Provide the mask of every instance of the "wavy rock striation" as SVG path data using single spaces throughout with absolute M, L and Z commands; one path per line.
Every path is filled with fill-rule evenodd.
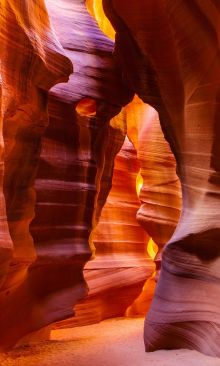
M 137 213 L 137 220 L 157 245 L 159 250 L 155 259 L 159 270 L 160 266 L 161 254 L 164 246 L 171 237 L 177 225 L 179 219 L 181 207 L 181 190 L 179 180 L 176 174 L 176 162 L 169 145 L 165 139 L 160 126 L 158 115 L 157 111 L 136 96 L 134 99 L 126 108 L 127 114 L 128 136 L 134 145 L 137 152 L 137 157 L 140 164 L 140 177 L 142 177 L 142 184 L 140 188 L 139 198 L 142 203 Z
M 85 296 L 87 292 L 82 271 L 87 260 L 91 257 L 93 250 L 91 233 L 98 221 L 103 206 L 110 190 L 115 156 L 122 146 L 126 132 L 124 121 L 109 125 L 110 119 L 120 111 L 121 107 L 129 101 L 132 95 L 124 86 L 119 72 L 112 56 L 113 42 L 102 34 L 93 18 L 88 13 L 84 1 L 72 2 L 64 0 L 55 2 L 48 0 L 47 4 L 49 13 L 56 33 L 66 53 L 74 65 L 74 71 L 67 84 L 60 84 L 50 90 L 49 103 L 49 118 L 50 122 L 42 141 L 42 151 L 35 185 L 37 194 L 36 215 L 31 227 L 31 231 L 36 244 L 36 248 L 38 256 L 33 268 L 45 282 L 43 288 L 47 297 L 49 296 L 51 308 L 48 309 L 48 318 L 50 323 L 72 317 L 74 304 Z
M 34 215 L 35 196 L 34 185 L 40 150 L 40 139 L 48 122 L 47 113 L 47 91 L 58 82 L 68 80 L 68 76 L 72 71 L 72 65 L 55 35 L 52 27 L 43 1 L 19 1 L 10 0 L 0 3 L 1 45 L 0 57 L 1 61 L 2 96 L 3 135 L 5 144 L 4 155 L 1 159 L 1 167 L 5 166 L 3 188 L 1 184 L 1 192 L 4 192 L 8 225 L 5 224 L 4 213 L 4 200 L 1 198 L 3 211 L 2 232 L 6 239 L 3 248 L 13 247 L 13 254 L 9 267 L 1 266 L 0 274 L 7 275 L 1 289 L 0 312 L 1 346 L 7 346 L 13 344 L 26 333 L 42 326 L 45 322 L 39 306 L 39 297 L 35 290 L 36 278 L 29 266 L 35 259 L 36 255 L 32 238 L 29 232 L 29 225 Z M 3 251 L 3 261 L 5 256 Z M 17 308 L 15 313 L 15 303 Z
M 195 0 L 190 2 L 165 0 L 147 1 L 132 1 L 127 8 L 126 1 L 112 0 L 104 0 L 105 10 L 116 30 L 116 56 L 120 61 L 129 86 L 146 102 L 150 104 L 159 112 L 162 128 L 176 158 L 178 174 L 181 182 L 183 194 L 183 209 L 177 229 L 164 250 L 161 273 L 152 306 L 145 323 L 145 343 L 147 352 L 162 348 L 193 348 L 207 354 L 220 356 L 220 313 L 218 304 L 220 299 L 219 246 L 219 195 L 220 189 L 218 156 L 219 150 L 218 146 L 219 132 L 218 124 L 219 112 L 219 20 L 220 4 L 214 0 L 203 2 Z
M 157 113 L 155 109 L 146 104 L 139 98 L 136 95 L 132 102 L 126 106 L 128 135 L 134 146 L 137 152 L 137 156 L 140 166 L 140 170 L 137 179 L 140 180 L 140 187 L 139 197 L 141 204 L 137 214 L 137 221 L 152 238 L 148 244 L 148 252 L 156 265 L 156 271 L 146 282 L 140 295 L 128 310 L 129 315 L 140 314 L 145 315 L 149 308 L 153 295 L 155 287 L 155 281 L 157 281 L 160 272 L 161 262 L 161 255 L 165 244 L 171 237 L 177 225 L 179 219 L 181 206 L 181 190 L 179 180 L 176 174 L 176 163 L 168 143 L 165 139 L 161 129 Z
M 119 316 L 124 316 L 126 310 L 134 301 L 141 291 L 146 280 L 152 273 L 154 269 L 154 265 L 152 260 L 147 253 L 147 245 L 149 238 L 145 231 L 138 224 L 136 218 L 136 213 L 140 206 L 140 202 L 137 196 L 136 189 L 136 177 L 139 170 L 139 165 L 134 148 L 130 141 L 126 138 L 122 147 L 115 160 L 114 167 L 114 172 L 112 180 L 112 187 L 101 214 L 100 220 L 93 234 L 93 242 L 96 249 L 94 259 L 86 264 L 84 272 L 85 278 L 89 287 L 89 293 L 88 297 L 75 307 L 76 315 L 73 319 L 63 321 L 59 326 L 65 327 L 83 325 L 100 321 L 107 318 Z M 115 124 L 119 118 L 125 118 L 125 110 L 110 123 Z M 112 148 L 112 141 L 110 141 L 108 152 L 108 157 Z
M 220 356 L 219 265 L 219 183 L 220 170 L 218 161 L 219 115 L 219 21 L 220 5 L 215 0 L 183 2 L 167 0 L 131 1 L 128 8 L 126 0 L 103 0 L 105 10 L 116 31 L 116 44 L 103 34 L 89 12 L 97 18 L 99 26 L 114 39 L 114 31 L 106 20 L 99 0 L 55 0 L 7 0 L 0 3 L 0 230 L 0 348 L 6 348 L 19 342 L 46 334 L 51 324 L 69 318 L 59 326 L 90 323 L 112 316 L 122 315 L 138 294 L 146 279 L 152 273 L 154 266 L 146 251 L 148 233 L 159 246 L 158 263 L 164 244 L 162 267 L 154 299 L 145 324 L 145 344 L 147 352 L 162 348 L 193 348 L 210 355 Z M 84 265 L 92 255 L 94 259 L 87 264 L 84 274 L 90 288 L 90 296 L 77 306 L 77 317 L 73 320 L 73 306 L 87 295 L 88 289 L 83 274 Z M 138 171 L 144 182 L 138 200 L 136 189 Z M 181 204 L 180 185 L 175 172 L 176 164 L 183 194 L 182 213 L 176 230 Z M 135 93 L 143 100 L 136 98 L 118 114 Z M 157 110 L 163 132 L 170 146 L 163 140 Z M 149 290 L 146 283 L 142 294 Z
M 121 146 L 125 137 L 124 126 L 115 128 L 111 138 L 115 148 L 107 152 L 106 147 L 109 136 L 109 121 L 130 98 L 131 94 L 126 91 L 112 56 L 113 43 L 101 33 L 92 17 L 88 13 L 82 0 L 74 3 L 67 1 L 47 1 L 49 16 L 43 0 L 35 1 L 21 1 L 9 0 L 0 4 L 1 16 L 1 49 L 2 107 L 3 131 L 5 148 L 1 137 L 1 176 L 5 167 L 4 180 L 1 178 L 1 240 L 0 247 L 1 255 L 0 280 L 3 281 L 0 294 L 0 325 L 1 333 L 0 346 L 4 348 L 14 344 L 30 333 L 37 331 L 54 322 L 73 315 L 73 305 L 88 293 L 82 270 L 91 253 L 89 244 L 91 231 L 96 224 L 102 207 L 110 189 L 114 157 Z M 30 235 L 29 226 L 34 216 L 36 216 L 32 224 Z M 75 66 L 74 74 L 69 77 L 72 72 L 72 62 Z M 50 88 L 49 105 L 48 109 L 48 92 Z M 37 193 L 37 202 L 35 210 L 35 197 Z M 99 184 L 103 178 L 105 184 Z M 13 311 L 16 303 L 17 311 Z M 56 83 L 62 83 L 53 88 Z
M 8 347 L 16 343 L 42 336 L 45 327 L 52 323 L 73 316 L 73 305 L 87 294 L 87 288 L 83 275 L 83 267 L 92 254 L 90 234 L 97 223 L 103 206 L 110 190 L 115 156 L 122 146 L 126 133 L 125 122 L 109 125 L 110 120 L 133 95 L 123 86 L 123 81 L 112 56 L 113 42 L 103 35 L 93 18 L 89 15 L 83 1 L 72 2 L 65 0 L 56 1 L 48 0 L 46 9 L 44 1 L 19 1 L 9 0 L 1 4 L 1 91 L 4 144 L 1 137 L 1 149 L 1 241 L 0 246 L 1 256 L 0 279 L 2 283 L 0 295 L 0 308 L 1 348 Z M 43 329 L 38 335 L 30 333 Z M 31 227 L 31 235 L 28 227 L 35 216 Z M 16 302 L 17 312 L 13 311 Z M 72 63 L 75 69 L 72 75 Z M 52 88 L 56 83 L 60 85 Z M 45 328 L 45 335 L 49 332 Z

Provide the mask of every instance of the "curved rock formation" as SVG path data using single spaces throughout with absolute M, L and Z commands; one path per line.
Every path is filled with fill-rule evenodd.
M 92 237 L 95 248 L 95 258 L 87 263 L 84 270 L 85 279 L 89 287 L 89 293 L 87 298 L 75 306 L 76 316 L 72 319 L 64 321 L 57 326 L 65 327 L 83 325 L 100 321 L 107 318 L 119 316 L 123 316 L 128 308 L 134 301 L 140 293 L 147 278 L 149 278 L 154 270 L 154 265 L 152 260 L 147 253 L 147 245 L 149 238 L 145 231 L 137 224 L 136 215 L 140 205 L 136 191 L 136 176 L 139 169 L 139 164 L 137 160 L 136 153 L 130 141 L 126 138 L 124 143 L 114 162 L 114 172 L 112 180 L 112 187 L 101 214 L 100 221 L 95 229 Z M 125 111 L 123 112 L 111 123 L 115 125 L 118 119 L 125 117 Z M 108 155 L 109 157 L 113 141 L 110 140 L 109 144 Z
M 159 252 L 156 248 L 157 255 L 155 260 L 157 267 L 157 275 L 154 274 L 146 283 L 142 292 L 133 305 L 131 305 L 126 313 L 130 315 L 134 314 L 145 314 L 152 298 L 153 289 L 155 286 L 154 280 L 158 278 L 160 266 L 162 249 L 164 245 L 171 237 L 176 227 L 179 217 L 181 205 L 181 199 L 180 184 L 175 172 L 176 168 L 175 160 L 168 144 L 164 138 L 160 125 L 157 112 L 151 107 L 142 102 L 136 95 L 131 103 L 125 107 L 125 117 L 127 128 L 127 132 L 130 139 L 135 147 L 141 166 L 141 170 L 138 175 L 142 181 L 140 184 L 140 189 L 142 187 L 140 199 L 142 203 L 137 216 L 139 222 L 152 237 L 159 247 Z M 87 6 L 90 13 L 94 16 L 103 32 L 113 39 L 115 38 L 115 32 L 104 13 L 101 1 L 97 0 L 87 0 Z M 151 259 L 155 256 L 154 250 L 152 250 Z
M 220 4 L 214 0 L 203 2 L 196 0 L 188 2 L 180 0 L 174 2 L 169 0 L 131 1 L 128 8 L 126 1 L 116 0 L 104 0 L 105 10 L 117 32 L 115 53 L 120 63 L 129 85 L 145 102 L 150 104 L 159 112 L 162 128 L 176 158 L 178 174 L 181 182 L 183 194 L 183 209 L 177 229 L 164 250 L 161 273 L 152 305 L 145 324 L 145 343 L 147 352 L 162 348 L 193 348 L 210 355 L 220 356 L 220 313 L 218 304 L 220 299 L 219 246 L 219 181 L 218 146 L 219 130 L 218 126 L 219 108 L 219 18 Z
M 176 174 L 176 163 L 173 155 L 167 142 L 164 138 L 160 125 L 158 115 L 155 109 L 144 103 L 136 96 L 132 102 L 126 107 L 127 117 L 128 135 L 135 147 L 137 152 L 137 157 L 140 163 L 140 174 L 143 180 L 139 195 L 141 206 L 137 213 L 137 219 L 159 248 L 159 250 L 155 259 L 159 270 L 162 249 L 171 237 L 177 225 L 179 219 L 181 206 L 181 192 L 179 180 Z
M 1 36 L 2 42 L 1 55 L 2 95 L 2 113 L 4 118 L 5 164 L 4 187 L 8 225 L 4 216 L 4 203 L 2 207 L 2 232 L 5 240 L 1 245 L 1 279 L 5 278 L 0 295 L 0 327 L 2 332 L 0 344 L 3 348 L 14 344 L 29 333 L 34 332 L 52 323 L 73 316 L 73 305 L 87 294 L 87 289 L 82 270 L 92 252 L 89 245 L 91 231 L 96 225 L 103 205 L 110 189 L 114 158 L 121 146 L 125 137 L 125 128 L 123 124 L 116 127 L 109 126 L 110 119 L 119 112 L 122 106 L 130 100 L 132 93 L 125 88 L 120 74 L 112 57 L 113 43 L 100 32 L 96 23 L 88 13 L 83 0 L 76 2 L 47 0 L 48 14 L 43 0 L 18 2 L 14 0 L 10 0 L 1 4 Z M 52 88 L 49 97 L 49 125 L 43 138 L 48 121 L 47 101 L 49 89 L 59 81 L 60 85 Z M 12 247 L 11 238 L 14 246 L 12 259 L 8 268 Z M 74 73 L 65 85 L 72 68 L 74 63 Z M 28 228 L 35 214 L 36 217 L 31 227 L 31 236 Z M 113 143 L 114 149 L 107 148 L 109 142 Z M 37 195 L 37 202 L 35 211 L 35 188 Z M 15 302 L 17 306 L 17 313 L 13 312 Z
M 63 327 L 91 323 L 113 316 L 121 316 L 125 314 L 129 316 L 146 314 L 153 296 L 155 285 L 155 273 L 151 276 L 154 270 L 153 262 L 149 260 L 147 253 L 150 249 L 151 240 L 147 248 L 149 237 L 147 233 L 150 232 L 153 238 L 162 250 L 165 242 L 169 240 L 176 226 L 179 216 L 181 200 L 179 182 L 175 172 L 176 164 L 168 144 L 165 140 L 160 127 L 157 112 L 143 102 L 136 96 L 131 103 L 123 109 L 121 113 L 110 122 L 114 127 L 123 125 L 127 125 L 127 132 L 132 144 L 126 139 L 122 148 L 115 160 L 112 188 L 103 209 L 99 223 L 93 235 L 93 241 L 96 249 L 95 258 L 86 265 L 84 272 L 89 289 L 89 296 L 75 307 L 76 315 L 74 319 L 67 320 L 58 325 Z M 140 186 L 139 198 L 142 204 L 141 206 L 136 194 L 137 176 L 141 163 L 142 182 Z M 107 156 L 111 156 L 111 150 L 117 146 L 116 141 L 110 138 L 107 150 Z M 146 233 L 137 225 L 136 216 L 141 210 L 141 223 Z M 101 186 L 105 184 L 107 176 L 104 172 Z M 159 270 L 160 259 L 157 255 L 156 262 Z M 149 258 L 155 258 L 153 248 Z M 115 305 L 113 298 L 118 298 Z M 110 135 L 115 131 L 112 127 Z M 135 146 L 137 154 L 131 144 Z
M 129 7 L 125 0 L 104 0 L 105 10 L 116 31 L 115 48 L 112 41 L 101 32 L 87 8 L 107 34 L 114 38 L 115 32 L 104 18 L 100 0 L 45 0 L 7 0 L 0 3 L 0 202 L 0 349 L 16 344 L 24 336 L 42 329 L 55 322 L 70 318 L 62 324 L 87 323 L 122 314 L 138 294 L 147 276 L 151 274 L 153 263 L 146 254 L 147 232 L 159 246 L 158 262 L 163 245 L 168 241 L 163 253 L 162 267 L 153 303 L 146 320 L 145 333 L 146 350 L 151 351 L 162 348 L 193 348 L 208 354 L 220 356 L 219 265 L 219 183 L 220 170 L 218 162 L 219 72 L 219 20 L 220 6 L 216 0 L 199 1 L 141 0 L 129 1 Z M 83 275 L 84 264 L 95 252 L 92 239 L 96 247 L 96 258 L 87 265 L 85 275 L 91 289 L 89 298 L 77 306 L 79 317 L 72 321 L 73 306 L 86 295 L 88 290 Z M 170 239 L 178 220 L 180 205 L 180 190 L 171 149 L 175 157 L 183 195 L 183 210 L 176 230 Z M 135 191 L 136 179 L 139 168 L 144 182 L 140 192 L 141 208 Z M 150 277 L 139 299 L 144 297 L 148 285 L 153 289 L 154 277 Z M 132 98 L 135 92 L 143 101 L 136 99 L 114 118 Z M 161 126 L 171 148 L 164 142 L 156 110 L 159 114 Z M 114 295 L 118 300 L 117 308 L 109 303 Z M 134 217 L 139 207 L 137 216 L 142 228 L 137 225 Z M 115 172 L 113 178 L 114 158 L 119 151 L 115 164 Z M 135 309 L 137 300 L 128 310 Z M 126 133 L 134 147 L 126 138 Z
M 129 121 L 141 107 L 133 102 L 116 118 L 111 119 L 132 96 L 132 92 L 125 89 L 118 69 L 112 57 L 113 43 L 101 33 L 95 22 L 88 14 L 83 1 L 72 3 L 66 0 L 53 1 L 47 0 L 47 6 L 53 24 L 52 28 L 45 8 L 35 8 L 33 3 L 24 3 L 28 7 L 21 8 L 15 2 L 7 2 L 5 9 L 12 9 L 15 26 L 15 35 L 22 38 L 14 41 L 23 47 L 18 55 L 14 45 L 9 43 L 9 29 L 6 36 L 5 53 L 2 58 L 4 91 L 4 117 L 5 165 L 4 190 L 10 234 L 14 244 L 13 258 L 8 273 L 2 264 L 2 272 L 8 276 L 2 288 L 2 313 L 6 314 L 2 327 L 7 329 L 3 345 L 12 344 L 28 333 L 35 331 L 53 322 L 72 316 L 74 304 L 87 293 L 82 273 L 83 266 L 91 255 L 92 239 L 90 235 L 98 221 L 110 189 L 115 156 L 122 146 Z M 153 271 L 153 263 L 146 256 L 147 235 L 137 224 L 135 218 L 139 205 L 135 189 L 135 181 L 139 166 L 133 149 L 128 141 L 116 161 L 113 187 L 94 238 L 96 249 L 96 260 L 89 263 L 85 272 L 90 291 L 89 298 L 77 307 L 79 317 L 61 324 L 97 321 L 110 316 L 123 315 L 126 309 L 138 295 L 145 281 Z M 71 59 L 75 69 L 68 83 L 60 84 L 52 89 L 49 96 L 49 125 L 43 138 L 47 123 L 47 91 L 51 86 L 43 75 L 47 67 L 55 72 L 59 64 L 58 53 L 53 57 L 54 64 L 49 62 L 50 42 L 69 57 L 60 58 L 71 73 Z M 30 38 L 30 47 L 37 47 L 43 65 L 26 64 L 33 56 L 26 44 L 26 32 Z M 12 318 L 14 300 L 22 309 L 18 321 Z M 21 58 L 13 78 L 6 66 L 13 65 L 17 56 Z M 11 243 L 6 220 L 5 234 L 8 238 L 6 266 L 9 262 Z M 53 38 L 44 38 L 44 28 L 37 17 L 48 25 Z M 93 314 L 83 311 L 89 302 L 90 307 L 93 301 Z M 108 302 L 114 296 L 118 296 L 117 307 Z M 108 213 L 110 206 L 117 222 L 112 222 Z M 94 12 L 101 13 L 100 3 L 96 2 Z M 29 232 L 29 225 L 35 215 L 31 230 L 35 245 Z M 6 12 L 3 22 L 13 22 Z M 38 31 L 43 40 L 33 41 Z M 34 184 L 37 192 L 36 210 Z M 123 182 L 127 183 L 127 193 L 124 189 Z M 61 74 L 57 81 L 63 81 Z M 127 202 L 126 211 L 124 205 L 123 201 Z M 32 67 L 35 73 L 31 77 Z M 26 340 L 36 336 L 32 334 Z M 103 255 L 112 252 L 111 256 Z M 116 203 L 119 196 L 121 202 Z M 27 24 L 29 18 L 31 26 Z
M 181 206 L 181 193 L 179 180 L 176 174 L 176 163 L 168 143 L 164 138 L 160 125 L 157 112 L 151 107 L 136 97 L 132 101 L 126 108 L 128 135 L 135 147 L 140 165 L 140 170 L 139 175 L 142 181 L 140 187 L 139 197 L 141 205 L 137 213 L 137 220 L 153 240 L 149 241 L 148 247 L 148 251 L 156 264 L 156 272 L 146 282 L 140 295 L 129 309 L 127 313 L 130 315 L 137 314 L 145 315 L 149 308 L 153 296 L 155 285 L 159 275 L 161 263 L 161 256 L 163 248 L 166 243 L 171 237 L 177 225 L 179 218 Z
M 3 132 L 5 144 L 4 155 L 4 162 L 1 155 L 1 168 L 5 162 L 4 180 L 3 184 L 6 206 L 8 226 L 4 227 L 4 212 L 3 215 L 1 236 L 7 237 L 4 244 L 6 248 L 11 236 L 13 244 L 13 257 L 7 270 L 3 264 L 0 272 L 4 271 L 7 276 L 1 289 L 0 312 L 1 346 L 6 346 L 14 343 L 20 337 L 34 328 L 38 328 L 45 323 L 41 319 L 37 319 L 36 314 L 38 306 L 38 296 L 34 292 L 35 280 L 28 268 L 36 256 L 31 235 L 29 231 L 29 224 L 34 215 L 35 196 L 34 189 L 34 183 L 40 150 L 40 138 L 48 122 L 47 113 L 47 92 L 56 82 L 67 81 L 69 75 L 72 71 L 72 64 L 66 56 L 62 47 L 58 41 L 51 26 L 45 6 L 43 1 L 28 1 L 20 2 L 11 0 L 0 3 L 1 19 L 0 17 L 1 29 L 0 35 L 1 43 L 0 55 L 1 63 Z M 3 212 L 5 202 L 1 199 Z M 16 303 L 17 312 L 13 311 Z
M 89 12 L 95 19 L 97 21 L 98 25 L 102 32 L 108 36 L 108 37 L 114 41 L 115 39 L 115 32 L 110 22 L 106 16 L 105 15 L 102 3 L 102 1 L 98 0 L 86 0 L 86 5 Z

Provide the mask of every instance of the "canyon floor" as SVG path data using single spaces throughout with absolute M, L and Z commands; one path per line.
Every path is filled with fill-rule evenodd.
M 14 349 L 6 354 L 0 354 L 0 365 L 3 366 L 63 366 L 155 366 L 220 366 L 220 359 L 205 356 L 195 351 L 184 350 L 168 351 L 159 351 L 152 353 L 145 353 L 142 336 L 144 318 L 131 319 L 127 318 L 117 318 L 104 321 L 98 324 L 76 328 L 57 330 L 53 331 L 50 341 L 40 343 L 29 346 L 22 346 Z

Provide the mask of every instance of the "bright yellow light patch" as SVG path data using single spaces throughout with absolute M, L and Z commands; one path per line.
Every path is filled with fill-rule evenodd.
M 110 39 L 115 40 L 115 31 L 112 26 L 105 14 L 104 11 L 102 4 L 102 1 L 98 0 L 87 0 L 86 3 L 87 8 L 89 12 L 96 20 L 102 32 L 107 35 Z
M 148 243 L 147 247 L 147 251 L 150 257 L 150 258 L 154 259 L 158 251 L 158 247 L 156 243 L 154 242 L 152 238 L 151 238 Z
M 136 191 L 138 196 L 139 196 L 141 188 L 142 188 L 143 184 L 143 179 L 141 174 L 140 171 L 139 171 L 136 178 Z

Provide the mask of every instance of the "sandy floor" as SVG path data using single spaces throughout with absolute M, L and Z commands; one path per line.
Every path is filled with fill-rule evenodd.
M 0 355 L 0 366 L 7 366 L 70 366 L 157 366 L 220 366 L 220 359 L 211 358 L 194 351 L 181 350 L 175 351 L 161 351 L 145 354 L 142 337 L 143 319 L 123 319 L 119 318 L 105 321 L 99 324 L 77 328 L 53 331 L 51 341 L 46 342 L 30 346 L 24 346 L 17 348 L 5 355 Z

